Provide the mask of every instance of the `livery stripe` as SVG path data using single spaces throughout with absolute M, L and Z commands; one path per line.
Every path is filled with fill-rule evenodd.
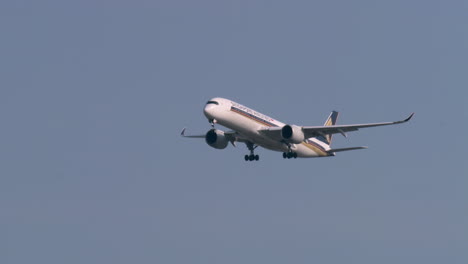
M 278 126 L 268 121 L 251 114 L 250 114 L 235 107 L 231 107 L 231 111 L 235 112 L 251 119 L 261 124 L 271 127 L 276 127 Z
M 329 155 L 325 150 L 323 147 L 316 143 L 310 140 L 306 140 L 301 144 L 303 145 L 317 153 L 321 156 L 327 156 Z

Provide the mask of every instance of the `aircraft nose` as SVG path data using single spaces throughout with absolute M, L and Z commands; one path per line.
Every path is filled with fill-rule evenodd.
M 214 108 L 216 108 L 216 105 L 211 104 L 207 104 L 204 109 L 204 113 L 205 115 L 208 119 L 212 119 L 214 118 L 213 116 Z

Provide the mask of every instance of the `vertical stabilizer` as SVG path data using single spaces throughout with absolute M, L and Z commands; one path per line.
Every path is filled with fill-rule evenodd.
M 327 119 L 324 124 L 324 126 L 332 126 L 336 124 L 339 112 L 333 110 Z M 327 135 L 322 135 L 317 137 L 317 139 L 329 145 L 331 145 L 332 141 L 332 135 L 326 134 Z

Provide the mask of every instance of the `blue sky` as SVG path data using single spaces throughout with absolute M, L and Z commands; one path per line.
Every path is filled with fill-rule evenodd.
M 467 3 L 462 1 L 80 1 L 3 1 L 0 5 L 0 118 L 2 125 L 0 141 L 0 262 L 8 264 L 25 263 L 300 263 L 466 263 L 468 259 L 468 209 L 466 152 L 468 60 Z M 320 125 L 332 110 L 340 111 L 339 124 L 400 120 L 415 111 L 415 118 L 405 125 L 364 130 L 334 139 L 334 147 L 369 146 L 369 150 L 341 153 L 335 158 L 283 160 L 280 153 L 258 149 L 260 162 L 243 162 L 246 146 L 230 147 L 223 151 L 212 149 L 201 140 L 182 139 L 178 134 L 184 126 L 194 133 L 205 133 L 210 127 L 202 112 L 204 102 L 217 96 L 229 98 L 287 123 L 303 125 Z

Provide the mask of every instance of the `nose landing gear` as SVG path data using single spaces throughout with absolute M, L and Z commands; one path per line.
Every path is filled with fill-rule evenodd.
M 217 122 L 217 120 L 215 119 L 210 119 L 208 120 L 212 128 L 214 128 L 214 127 Z

